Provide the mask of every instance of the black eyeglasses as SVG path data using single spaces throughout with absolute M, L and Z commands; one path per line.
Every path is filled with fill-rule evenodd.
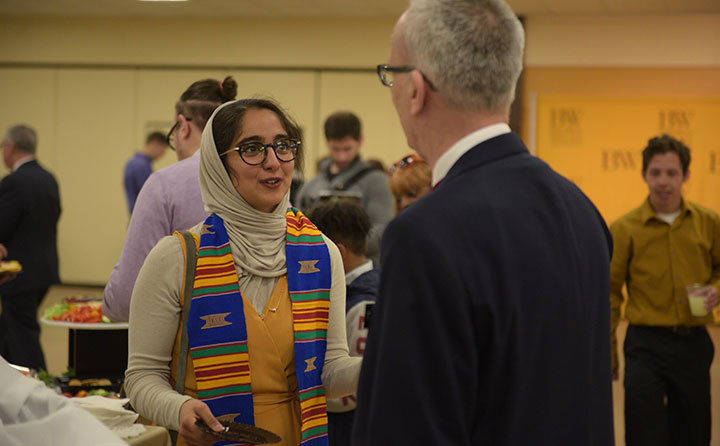
M 174 136 L 174 132 L 180 124 L 180 120 L 176 120 L 174 124 L 166 136 L 165 139 L 170 149 L 175 150 L 174 143 L 173 145 Z M 187 122 L 192 121 L 192 117 L 183 116 Z
M 385 64 L 381 64 L 377 66 L 377 72 L 381 82 L 384 86 L 391 87 L 394 85 L 394 73 L 408 73 L 416 70 L 419 71 L 423 78 L 434 92 L 436 89 L 432 82 L 427 78 L 425 74 L 414 66 L 390 66 Z
M 277 159 L 282 162 L 289 162 L 295 159 L 298 151 L 302 143 L 298 140 L 288 138 L 277 141 L 273 143 L 264 144 L 260 142 L 249 142 L 230 149 L 220 154 L 220 157 L 224 156 L 233 151 L 238 151 L 241 158 L 247 165 L 260 165 L 266 160 L 268 152 L 268 148 L 272 148 Z
M 424 162 L 424 160 L 418 156 L 414 154 L 410 154 L 392 165 L 388 170 L 388 174 L 392 175 L 396 170 L 401 169 L 406 167 L 414 162 Z

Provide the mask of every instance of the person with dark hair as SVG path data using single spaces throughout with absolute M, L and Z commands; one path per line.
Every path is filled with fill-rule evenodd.
M 367 245 L 367 238 L 371 225 L 365 210 L 356 202 L 340 198 L 336 198 L 316 204 L 310 209 L 308 216 L 320 231 L 336 244 L 342 257 L 347 286 L 346 309 L 346 324 L 348 345 L 351 356 L 362 357 L 367 339 L 370 315 L 376 298 L 380 279 L 380 267 L 366 257 Z M 351 445 L 351 435 L 357 401 L 356 395 L 350 395 L 342 398 L 328 400 L 329 440 L 331 446 Z
M 391 34 L 389 61 L 377 67 L 381 85 L 387 87 L 408 143 L 431 167 L 433 191 L 399 213 L 388 225 L 383 236 L 381 280 L 361 372 L 353 436 L 353 446 L 396 445 L 608 446 L 614 443 L 610 341 L 609 273 L 612 242 L 602 216 L 580 189 L 532 154 L 508 125 L 509 111 L 523 65 L 524 31 L 520 20 L 504 0 L 411 0 Z
M 153 172 L 152 165 L 153 161 L 163 156 L 168 147 L 168 143 L 163 133 L 159 132 L 152 132 L 146 136 L 145 146 L 139 151 L 127 162 L 124 172 L 124 186 L 130 214 L 132 213 L 138 195 L 144 183 Z
M 380 242 L 385 226 L 394 215 L 393 200 L 389 187 L 387 175 L 361 159 L 360 152 L 364 139 L 359 118 L 351 112 L 339 111 L 329 116 L 325 121 L 324 130 L 330 157 L 320 165 L 319 172 L 317 176 L 303 185 L 298 194 L 296 204 L 302 209 L 307 210 L 319 201 L 335 196 L 355 197 L 369 214 L 372 226 L 368 242 L 368 256 L 378 263 L 380 256 Z
M 395 199 L 396 211 L 398 213 L 429 193 L 431 189 L 431 181 L 432 173 L 430 167 L 422 158 L 415 154 L 409 154 L 398 161 L 391 166 L 388 172 L 390 176 L 390 187 Z
M 233 77 L 227 77 L 222 81 L 205 79 L 194 82 L 182 94 L 175 106 L 175 122 L 166 137 L 169 147 L 176 152 L 179 162 L 153 173 L 144 184 L 135 204 L 122 253 L 104 290 L 103 303 L 103 313 L 114 321 L 128 321 L 130 301 L 135 280 L 148 253 L 161 238 L 178 230 L 189 228 L 207 217 L 204 207 L 198 182 L 199 151 L 201 135 L 207 121 L 218 106 L 236 97 L 237 85 Z
M 711 435 L 710 367 L 714 354 L 714 346 L 705 326 L 713 321 L 711 310 L 718 305 L 718 288 L 720 284 L 720 216 L 713 210 L 683 198 L 682 188 L 690 176 L 690 149 L 682 142 L 668 135 L 651 138 L 643 152 L 642 176 L 648 187 L 648 197 L 640 206 L 616 220 L 610 228 L 615 244 L 611 267 L 612 346 L 613 377 L 619 379 L 616 331 L 620 319 L 622 303 L 626 300 L 625 315 L 629 322 L 624 343 L 625 371 L 625 434 L 627 446 L 670 444 L 694 446 L 709 446 Z M 698 289 L 699 297 L 689 297 L 687 286 Z M 627 300 L 622 296 L 626 286 Z
M 145 417 L 178 432 L 183 445 L 210 445 L 219 439 L 204 431 L 196 424 L 200 420 L 216 431 L 223 430 L 218 418 L 252 425 L 276 433 L 285 445 L 327 445 L 326 398 L 338 398 L 356 391 L 361 359 L 349 357 L 345 329 L 345 283 L 341 256 L 335 244 L 323 235 L 299 210 L 289 207 L 289 194 L 294 168 L 301 165 L 303 150 L 299 127 L 275 102 L 262 99 L 245 99 L 221 105 L 208 122 L 202 137 L 199 181 L 205 206 L 212 215 L 187 231 L 162 238 L 148 256 L 136 281 L 131 302 L 129 333 L 129 361 L 125 383 L 133 407 Z
M 2 308 L 0 315 L 0 355 L 11 363 L 40 370 L 47 368 L 40 341 L 40 328 L 37 318 L 37 311 L 51 285 L 59 283 L 57 240 L 57 225 L 61 212 L 59 189 L 55 177 L 38 163 L 36 158 L 37 136 L 34 129 L 25 125 L 16 125 L 8 129 L 1 141 L 3 162 L 12 171 L 0 181 L 0 247 L 3 247 L 0 257 L 16 260 L 21 264 L 23 271 L 12 280 L 0 284 L 0 299 Z

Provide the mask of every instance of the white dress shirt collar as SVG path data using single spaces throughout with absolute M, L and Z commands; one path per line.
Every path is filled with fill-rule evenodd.
M 477 130 L 467 135 L 458 141 L 439 158 L 435 164 L 432 175 L 432 186 L 434 187 L 444 178 L 455 163 L 469 150 L 479 144 L 494 137 L 511 132 L 510 126 L 505 123 L 497 123 Z
M 35 155 L 28 155 L 16 161 L 12 168 L 12 172 L 13 172 L 17 171 L 20 166 L 35 159 Z

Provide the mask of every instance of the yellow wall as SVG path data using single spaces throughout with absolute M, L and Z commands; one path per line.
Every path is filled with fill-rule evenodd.
M 231 74 L 238 83 L 238 98 L 257 95 L 274 97 L 287 108 L 305 130 L 306 176 L 315 176 L 315 161 L 326 154 L 321 128 L 325 116 L 339 109 L 353 110 L 361 117 L 366 135 L 365 156 L 380 158 L 389 164 L 409 151 L 389 99 L 389 90 L 381 86 L 372 67 L 387 60 L 387 42 L 395 19 L 337 20 L 225 20 L 203 21 L 21 18 L 0 20 L 0 129 L 21 122 L 32 124 L 39 131 L 39 160 L 55 173 L 60 184 L 63 210 L 59 226 L 59 244 L 62 280 L 68 283 L 104 284 L 122 250 L 128 219 L 122 183 L 123 164 L 142 143 L 145 135 L 152 130 L 166 131 L 172 124 L 174 103 L 184 89 L 194 81 L 206 77 L 221 78 Z M 174 155 L 169 153 L 155 164 L 157 169 L 172 163 Z M 0 176 L 8 171 L 2 166 Z
M 0 130 L 22 121 L 37 127 L 40 140 L 39 159 L 59 177 L 63 207 L 59 237 L 62 279 L 68 283 L 104 284 L 122 248 L 128 219 L 122 187 L 122 168 L 149 130 L 166 130 L 172 123 L 173 103 L 190 83 L 200 78 L 232 75 L 239 81 L 239 96 L 260 94 L 273 96 L 286 106 L 305 130 L 307 176 L 313 177 L 315 161 L 326 153 L 321 125 L 328 113 L 340 109 L 354 110 L 364 122 L 366 138 L 364 154 L 391 163 L 409 151 L 390 101 L 389 91 L 378 83 L 373 66 L 387 60 L 389 36 L 396 18 L 331 19 L 147 19 L 0 17 Z M 720 65 L 720 15 L 672 17 L 672 32 L 662 32 L 669 20 L 656 17 L 543 17 L 526 19 L 528 38 L 524 121 L 533 115 L 528 98 L 533 94 L 581 94 L 630 90 L 656 92 L 679 87 L 695 96 L 707 94 L 719 96 L 717 76 Z M 166 155 L 157 167 L 172 163 L 172 155 Z M 653 39 L 632 39 L 648 33 Z M 635 42 L 625 48 L 619 42 Z M 7 172 L 0 165 L 0 176 Z

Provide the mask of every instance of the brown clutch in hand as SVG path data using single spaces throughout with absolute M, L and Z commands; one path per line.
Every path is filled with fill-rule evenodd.
M 195 423 L 201 430 L 224 440 L 231 441 L 242 444 L 253 445 L 278 443 L 282 441 L 280 437 L 274 433 L 258 427 L 232 421 L 235 417 L 232 415 L 217 416 L 218 421 L 223 425 L 225 429 L 219 432 L 213 431 L 203 420 L 199 420 Z

